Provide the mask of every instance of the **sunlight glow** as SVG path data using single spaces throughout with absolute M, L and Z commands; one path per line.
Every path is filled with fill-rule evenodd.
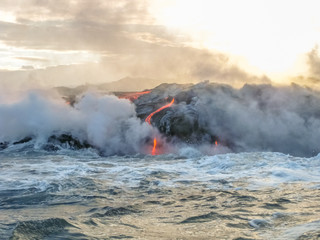
M 14 23 L 16 22 L 16 18 L 14 14 L 10 12 L 1 11 L 0 9 L 0 21 Z
M 280 1 L 274 0 L 228 0 L 224 1 L 214 0 L 192 0 L 188 1 L 180 0 L 155 0 L 150 10 L 154 15 L 159 23 L 170 27 L 173 29 L 179 29 L 190 35 L 193 40 L 192 45 L 201 48 L 208 48 L 230 54 L 237 59 L 243 59 L 242 63 L 245 67 L 255 69 L 268 74 L 277 74 L 285 72 L 292 73 L 296 73 L 305 69 L 301 64 L 301 56 L 311 50 L 315 45 L 320 43 L 320 15 L 317 13 L 320 8 L 320 1 L 315 0 L 297 1 L 284 0 Z
M 0 42 L 0 70 L 15 70 L 38 69 L 61 65 L 79 64 L 88 63 L 98 63 L 101 57 L 100 55 L 92 52 L 84 51 L 65 51 L 43 50 L 28 49 L 24 48 L 10 47 Z

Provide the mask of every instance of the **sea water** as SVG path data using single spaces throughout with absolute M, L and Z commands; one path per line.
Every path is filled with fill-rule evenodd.
M 239 239 L 318 239 L 320 235 L 320 157 L 303 158 L 272 152 L 260 152 L 229 154 L 210 156 L 201 155 L 197 150 L 191 148 L 181 149 L 180 153 L 154 156 L 144 155 L 102 157 L 93 150 L 63 150 L 53 153 L 27 148 L 13 149 L 13 147 L 0 151 L 0 239 Z

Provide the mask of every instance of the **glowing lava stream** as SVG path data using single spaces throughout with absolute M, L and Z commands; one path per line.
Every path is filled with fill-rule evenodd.
M 146 122 L 151 125 L 151 119 L 153 115 L 171 106 L 174 102 L 174 97 L 171 102 L 169 104 L 165 104 L 167 105 L 161 107 L 155 111 L 148 115 L 149 116 L 145 119 L 145 123 Z M 152 155 L 156 155 L 156 149 L 157 141 L 155 137 L 153 143 Z
M 150 90 L 145 90 L 147 91 L 140 92 L 136 92 L 126 93 L 119 96 L 120 99 L 127 99 L 131 101 L 132 102 L 137 99 L 141 96 L 145 94 L 147 94 L 151 92 Z
M 156 151 L 156 149 L 157 141 L 155 137 L 154 139 L 154 143 L 152 151 L 152 155 L 155 155 Z
M 149 123 L 151 126 L 151 119 L 153 115 L 163 110 L 164 109 L 165 109 L 171 106 L 174 102 L 174 97 L 171 102 L 168 104 L 160 108 L 148 115 L 148 116 L 145 120 L 145 122 Z

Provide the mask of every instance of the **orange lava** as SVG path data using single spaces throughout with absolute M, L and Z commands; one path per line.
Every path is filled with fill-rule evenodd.
M 157 141 L 155 137 L 154 139 L 153 143 L 154 142 L 152 151 L 152 155 L 156 155 L 156 149 Z
M 173 98 L 171 102 L 170 103 L 166 105 L 161 107 L 155 111 L 148 115 L 148 116 L 145 120 L 145 122 L 149 123 L 151 126 L 151 119 L 153 115 L 163 110 L 164 109 L 168 108 L 169 107 L 173 104 L 175 99 Z
M 174 102 L 174 97 L 170 103 L 165 105 L 166 106 L 161 107 L 155 111 L 148 115 L 149 116 L 145 119 L 145 123 L 146 122 L 151 125 L 151 119 L 153 115 L 171 106 Z M 154 138 L 153 143 L 153 148 L 151 153 L 152 155 L 156 155 L 156 150 L 157 142 L 156 138 Z
M 142 95 L 147 94 L 151 92 L 152 91 L 148 90 L 146 91 L 139 92 L 127 93 L 123 94 L 119 96 L 117 96 L 121 99 L 127 99 L 131 101 L 133 101 L 140 97 Z

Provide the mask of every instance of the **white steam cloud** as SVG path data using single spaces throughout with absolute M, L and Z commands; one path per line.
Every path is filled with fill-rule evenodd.
M 245 85 L 242 89 L 237 89 L 224 85 L 199 84 L 197 87 L 193 87 L 188 93 L 195 97 L 188 107 L 193 109 L 193 113 L 197 116 L 198 127 L 211 135 L 216 137 L 233 151 L 239 152 L 248 151 L 269 151 L 287 153 L 294 155 L 305 156 L 310 156 L 315 155 L 320 152 L 320 97 L 319 93 L 308 88 L 304 88 L 297 85 L 293 85 L 285 87 L 276 87 L 269 85 Z M 182 102 L 180 104 L 184 105 L 186 103 Z
M 0 105 L 0 142 L 9 142 L 18 141 L 26 137 L 31 137 L 36 139 L 37 145 L 45 144 L 49 137 L 53 135 L 65 134 L 69 134 L 83 142 L 85 141 L 94 147 L 98 148 L 102 153 L 107 155 L 114 154 L 131 154 L 144 152 L 143 146 L 142 142 L 148 137 L 153 136 L 155 132 L 152 127 L 138 119 L 135 114 L 134 105 L 127 100 L 119 99 L 114 96 L 99 96 L 92 94 L 88 94 L 82 97 L 74 108 L 68 105 L 61 99 L 57 99 L 46 96 L 42 93 L 37 93 L 33 92 L 28 94 L 25 98 L 18 102 L 11 104 L 4 104 Z

